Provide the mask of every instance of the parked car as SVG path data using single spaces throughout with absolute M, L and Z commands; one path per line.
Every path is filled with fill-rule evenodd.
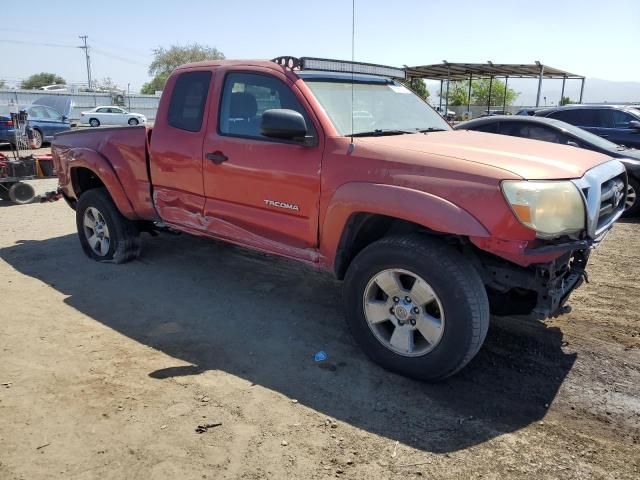
M 38 149 L 45 143 L 52 141 L 55 134 L 69 130 L 71 125 L 68 117 L 71 111 L 72 103 L 69 97 L 59 96 L 45 96 L 35 99 L 34 104 L 15 108 L 14 110 L 26 111 L 28 115 L 27 120 L 27 124 L 31 131 L 33 139 L 33 146 Z M 0 142 L 5 142 L 14 143 L 15 139 L 15 133 L 8 106 L 6 110 L 0 114 Z
M 570 105 L 568 106 L 540 110 L 535 112 L 535 116 L 554 118 L 572 124 L 618 144 L 636 148 L 640 148 L 640 111 L 632 107 L 625 106 L 603 105 Z
M 103 125 L 128 125 L 133 126 L 146 123 L 147 119 L 144 115 L 136 113 L 131 113 L 120 107 L 116 106 L 100 106 L 88 111 L 81 112 L 79 123 L 96 127 Z
M 573 146 L 598 152 L 620 160 L 626 167 L 628 178 L 627 193 L 625 207 L 625 215 L 632 216 L 640 214 L 640 202 L 638 196 L 640 192 L 640 150 L 618 145 L 582 129 L 553 118 L 536 117 L 502 116 L 503 117 L 481 118 L 462 123 L 455 126 L 455 130 L 470 130 L 521 137 Z
M 482 117 L 490 116 L 503 115 L 511 115 L 511 113 L 507 111 L 503 110 L 486 110 L 482 115 Z
M 439 106 L 434 106 L 436 107 L 433 107 L 436 111 L 437 112 L 447 120 L 450 121 L 454 119 L 456 114 L 455 115 L 455 111 L 447 109 L 444 108 Z
M 528 314 L 538 320 L 568 312 L 567 296 L 582 283 L 591 247 L 598 245 L 624 210 L 625 166 L 601 153 L 524 139 L 455 130 L 423 100 L 386 75 L 403 70 L 330 60 L 285 57 L 272 61 L 215 61 L 194 63 L 176 69 L 168 79 L 161 98 L 154 127 L 78 130 L 57 135 L 52 148 L 61 194 L 74 209 L 80 244 L 87 256 L 99 262 L 124 263 L 140 254 L 140 232 L 166 228 L 212 238 L 289 258 L 333 273 L 343 283 L 343 300 L 348 324 L 355 339 L 372 359 L 388 369 L 419 379 L 439 379 L 455 374 L 480 350 L 488 329 L 490 309 L 497 314 Z M 374 116 L 356 127 L 351 106 L 352 95 L 358 99 L 358 110 Z M 242 322 L 242 304 L 233 315 Z M 81 265 L 68 275 L 83 275 Z
M 63 84 L 53 84 L 55 85 L 50 85 L 37 88 L 39 89 L 37 90 L 42 90 L 52 92 L 64 92 L 68 91 L 69 87 L 67 85 Z
M 535 115 L 536 111 L 540 110 L 542 108 L 534 107 L 528 107 L 521 109 L 514 115 L 521 116 L 531 116 Z

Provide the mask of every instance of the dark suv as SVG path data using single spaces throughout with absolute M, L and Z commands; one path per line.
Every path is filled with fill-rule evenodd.
M 557 108 L 537 110 L 533 115 L 557 119 L 584 129 L 617 144 L 640 149 L 640 110 L 632 107 L 608 105 L 572 105 Z

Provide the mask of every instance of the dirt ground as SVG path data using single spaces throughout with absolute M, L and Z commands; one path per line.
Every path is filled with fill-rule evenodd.
M 215 242 L 186 236 L 143 237 L 143 257 L 126 265 L 101 265 L 83 257 L 75 232 L 74 214 L 64 202 L 12 206 L 0 204 L 0 479 L 255 479 L 390 478 L 485 479 L 522 478 L 550 479 L 603 478 L 635 479 L 640 478 L 640 223 L 620 223 L 592 257 L 589 283 L 573 295 L 573 313 L 544 323 L 494 317 L 484 349 L 462 373 L 435 386 L 388 373 L 367 360 L 349 337 L 341 310 L 340 284 L 327 276 L 285 261 Z M 52 190 L 56 182 L 35 182 L 39 191 Z M 316 364 L 314 354 L 324 349 L 328 361 Z M 194 431 L 198 425 L 219 423 L 201 434 Z

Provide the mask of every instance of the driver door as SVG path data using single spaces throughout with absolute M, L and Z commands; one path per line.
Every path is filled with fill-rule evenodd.
M 242 244 L 277 252 L 289 256 L 311 260 L 313 256 L 309 249 L 318 246 L 318 210 L 320 191 L 320 174 L 323 144 L 317 122 L 312 116 L 303 96 L 287 78 L 270 70 L 246 72 L 230 70 L 216 79 L 219 83 L 215 91 L 222 92 L 218 100 L 218 108 L 213 108 L 203 146 L 203 169 L 205 202 L 204 217 L 211 220 L 207 227 L 211 234 L 224 237 Z M 292 141 L 264 137 L 259 131 L 263 111 L 282 108 L 296 110 L 305 118 L 308 134 L 314 138 L 308 147 Z

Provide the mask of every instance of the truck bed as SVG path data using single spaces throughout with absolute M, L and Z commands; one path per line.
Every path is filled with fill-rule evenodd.
M 100 177 L 100 169 L 111 169 L 115 175 L 130 207 L 121 212 L 127 217 L 136 220 L 151 220 L 156 218 L 156 213 L 152 202 L 148 168 L 148 142 L 152 127 L 142 126 L 128 127 L 90 128 L 71 131 L 58 134 L 51 149 L 63 192 L 68 198 L 75 199 L 72 169 L 99 165 L 97 170 L 93 169 Z

